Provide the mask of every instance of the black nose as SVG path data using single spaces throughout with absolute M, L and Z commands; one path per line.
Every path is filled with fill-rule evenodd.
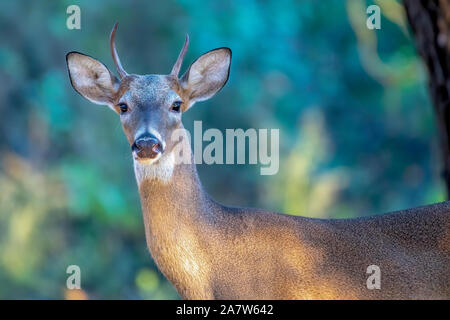
M 155 137 L 151 135 L 140 136 L 132 145 L 132 151 L 134 151 L 137 157 L 141 159 L 152 159 L 156 158 L 159 154 L 163 152 L 162 145 L 160 141 Z

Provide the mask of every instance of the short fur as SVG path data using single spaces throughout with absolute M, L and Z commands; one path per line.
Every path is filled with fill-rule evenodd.
M 280 214 L 260 209 L 229 207 L 217 203 L 203 190 L 194 165 L 182 164 L 176 166 L 169 183 L 151 179 L 142 181 L 139 186 L 148 247 L 159 268 L 174 285 L 182 297 L 188 299 L 450 299 L 450 202 L 442 203 L 368 218 L 346 219 L 316 219 Z M 366 285 L 368 266 L 375 264 L 381 268 L 381 289 L 369 290 Z
M 125 135 L 131 145 L 144 132 L 156 132 L 165 150 L 158 158 L 147 161 L 135 158 L 135 169 L 141 201 L 148 248 L 161 271 L 173 284 L 183 298 L 192 299 L 450 299 L 450 201 L 442 203 L 368 218 L 329 220 L 285 215 L 259 209 L 228 207 L 214 201 L 203 189 L 198 177 L 192 156 L 190 164 L 174 164 L 174 143 L 169 137 L 177 129 L 182 129 L 181 115 L 171 111 L 173 101 L 182 100 L 184 112 L 196 102 L 209 98 L 221 89 L 228 79 L 231 51 L 227 48 L 214 49 L 197 59 L 180 79 L 176 76 L 187 46 L 187 41 L 171 75 L 128 75 L 117 62 L 121 77 L 120 81 L 99 61 L 79 53 L 68 53 L 67 60 L 71 82 L 76 91 L 93 102 L 107 105 L 120 114 L 119 104 L 127 104 L 130 110 L 120 116 Z M 381 289 L 369 290 L 366 285 L 368 265 L 378 265 L 381 270 Z M 115 61 L 119 61 L 112 37 L 111 44 Z

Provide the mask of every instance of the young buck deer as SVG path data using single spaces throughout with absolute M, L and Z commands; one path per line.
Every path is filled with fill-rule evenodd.
M 210 98 L 224 86 L 228 78 L 231 59 L 231 49 L 219 48 L 203 54 L 191 65 L 182 77 L 178 76 L 188 45 L 188 37 L 169 75 L 129 75 L 122 67 L 114 43 L 116 24 L 110 36 L 110 47 L 119 78 L 115 76 L 100 62 L 89 56 L 75 52 L 68 53 L 66 58 L 71 83 L 76 91 L 94 103 L 108 106 L 118 114 L 132 151 L 137 182 L 140 195 L 147 243 L 150 253 L 161 271 L 172 283 L 183 298 L 192 299 L 411 299 L 450 298 L 450 202 L 442 203 L 369 218 L 345 219 L 317 219 L 280 214 L 260 209 L 229 207 L 215 202 L 203 189 L 198 177 L 190 149 L 190 163 L 176 163 L 175 148 L 180 141 L 170 138 L 175 130 L 183 128 L 180 116 L 197 102 Z M 378 265 L 381 276 L 379 289 L 370 287 L 370 265 Z

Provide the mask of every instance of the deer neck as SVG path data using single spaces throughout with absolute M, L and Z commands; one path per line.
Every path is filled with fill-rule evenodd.
M 175 165 L 171 168 L 167 168 L 165 164 L 159 164 L 160 170 L 167 170 L 160 176 L 149 176 L 144 173 L 144 176 L 137 179 L 144 217 L 149 219 L 148 223 L 155 222 L 160 220 L 166 223 L 185 223 L 199 218 L 207 212 L 204 209 L 206 202 L 211 201 L 203 189 L 194 164 L 179 164 Z M 147 168 L 141 169 L 137 168 L 138 164 L 135 164 L 136 176 L 142 175 L 142 171 L 148 170 Z M 179 221 L 180 217 L 185 220 Z M 164 161 L 173 161 L 168 159 Z
M 144 221 L 147 244 L 153 258 L 162 272 L 177 288 L 180 293 L 190 286 L 196 281 L 204 283 L 201 277 L 205 275 L 208 264 L 205 260 L 204 237 L 210 232 L 205 232 L 212 217 L 213 207 L 218 206 L 203 190 L 195 166 L 192 153 L 189 146 L 191 162 L 187 164 L 181 164 L 173 165 L 170 153 L 151 166 L 159 166 L 153 168 L 143 167 L 135 162 L 135 169 L 139 190 Z M 202 239 L 198 238 L 201 233 Z M 155 170 L 160 170 L 158 174 Z

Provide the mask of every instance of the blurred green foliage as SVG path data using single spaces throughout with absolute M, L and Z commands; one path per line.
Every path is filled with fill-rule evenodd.
M 355 0 L 299 1 L 295 0 L 197 1 L 187 0 L 145 1 L 65 1 L 10 1 L 2 3 L 0 14 L 0 112 L 0 298 L 139 298 L 148 299 L 177 298 L 176 292 L 159 272 L 148 254 L 130 153 L 115 114 L 82 98 L 71 88 L 65 67 L 65 53 L 74 50 L 94 56 L 114 70 L 108 44 L 109 33 L 115 21 L 120 21 L 116 42 L 124 67 L 131 73 L 168 73 L 181 47 L 186 31 L 192 37 L 184 68 L 202 53 L 215 47 L 228 46 L 234 51 L 229 84 L 213 99 L 197 105 L 184 116 L 184 125 L 191 130 L 194 120 L 203 120 L 203 128 L 280 128 L 280 172 L 274 176 L 260 176 L 258 165 L 202 165 L 197 167 L 206 189 L 219 201 L 232 205 L 264 207 L 278 211 L 317 217 L 353 217 L 381 213 L 444 200 L 444 189 L 438 173 L 440 160 L 432 108 L 426 90 L 426 74 L 414 48 L 401 5 L 395 0 L 375 1 L 382 9 L 382 30 L 367 30 L 365 9 L 372 1 Z M 78 296 L 65 290 L 67 265 L 78 264 L 82 272 L 82 291 Z M 73 3 L 81 7 L 81 30 L 67 30 L 65 9 Z

